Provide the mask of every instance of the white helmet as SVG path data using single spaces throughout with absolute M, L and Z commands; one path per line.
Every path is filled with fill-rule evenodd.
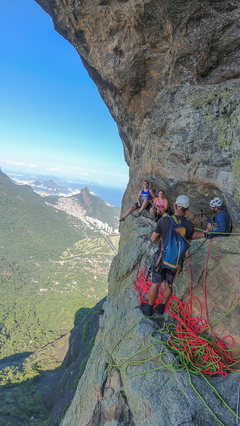
M 218 208 L 223 206 L 224 202 L 223 201 L 220 197 L 216 197 L 210 201 L 210 206 L 214 208 Z
M 190 204 L 190 200 L 188 196 L 184 195 L 181 195 L 177 197 L 175 204 L 177 204 L 177 205 L 182 207 L 186 209 L 189 208 Z

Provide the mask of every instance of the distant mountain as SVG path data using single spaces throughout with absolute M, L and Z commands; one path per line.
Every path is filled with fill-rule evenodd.
M 68 213 L 85 220 L 100 229 L 102 225 L 100 224 L 107 224 L 108 226 L 105 230 L 110 233 L 110 232 L 117 230 L 119 221 L 120 212 L 120 208 L 114 206 L 91 194 L 87 186 L 78 193 L 69 197 L 60 197 L 53 200 L 53 204 L 59 209 L 63 210 Z M 112 229 L 111 231 L 108 228 Z
M 40 181 L 38 180 L 32 183 L 33 188 L 34 186 L 38 186 L 42 185 L 47 188 L 50 189 L 62 190 L 65 189 L 65 188 L 61 186 L 52 180 L 46 180 Z
M 73 245 L 80 238 L 75 229 L 68 222 L 66 213 L 54 209 L 46 204 L 44 199 L 34 192 L 32 188 L 28 185 L 15 185 L 4 173 L 0 172 L 0 237 L 4 250 L 0 249 L 0 253 L 7 252 L 11 253 L 12 258 L 18 258 L 19 253 L 27 258 L 33 254 L 45 259 L 59 255 L 64 251 L 66 247 Z

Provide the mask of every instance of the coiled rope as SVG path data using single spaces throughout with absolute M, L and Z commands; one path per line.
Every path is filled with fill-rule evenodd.
M 228 348 L 234 345 L 234 340 L 232 336 L 228 335 L 219 340 L 212 331 L 212 327 L 230 313 L 240 302 L 240 300 L 226 313 L 211 325 L 209 325 L 207 310 L 207 300 L 206 289 L 207 267 L 209 257 L 211 241 L 210 239 L 206 263 L 204 281 L 204 296 L 206 319 L 202 317 L 202 307 L 198 298 L 192 296 L 192 275 L 188 257 L 188 262 L 190 274 L 190 296 L 188 304 L 179 300 L 175 295 L 171 297 L 165 309 L 169 316 L 173 317 L 178 323 L 164 324 L 163 329 L 151 332 L 151 338 L 155 341 L 129 357 L 117 365 L 112 363 L 112 355 L 115 349 L 128 333 L 141 321 L 146 317 L 140 319 L 127 331 L 115 345 L 110 354 L 108 369 L 112 367 L 119 367 L 126 363 L 125 372 L 126 376 L 130 378 L 140 374 L 145 374 L 165 367 L 170 367 L 175 371 L 180 371 L 186 369 L 188 373 L 190 384 L 219 423 L 224 426 L 194 386 L 191 378 L 191 374 L 200 375 L 209 385 L 215 392 L 228 409 L 235 415 L 240 418 L 223 399 L 207 379 L 207 375 L 212 375 L 220 374 L 225 378 L 229 372 L 240 371 L 240 370 L 234 367 L 239 361 L 238 357 L 234 358 Z M 146 265 L 142 265 L 138 268 L 134 284 L 135 288 L 139 295 L 140 304 L 147 303 L 145 298 L 151 286 L 146 269 Z M 138 372 L 134 374 L 128 374 L 128 369 L 130 365 L 141 364 L 151 361 L 159 357 L 161 365 L 153 369 Z M 144 351 L 155 345 L 161 345 L 160 353 L 145 360 L 134 360 L 132 359 Z M 199 304 L 200 312 L 199 317 L 191 317 L 192 313 L 192 301 L 194 300 Z M 164 355 L 171 352 L 175 355 L 173 362 L 169 364 L 164 362 Z M 167 342 L 155 337 L 157 333 L 170 335 Z M 161 286 L 154 307 L 161 303 L 163 292 Z M 226 338 L 230 339 L 231 343 L 225 343 Z

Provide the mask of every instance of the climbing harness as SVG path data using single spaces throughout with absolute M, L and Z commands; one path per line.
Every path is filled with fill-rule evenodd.
M 238 390 L 238 398 L 237 413 L 235 413 L 209 381 L 206 376 L 220 374 L 225 378 L 229 372 L 240 371 L 236 366 L 239 362 L 239 357 L 233 358 L 232 352 L 237 349 L 228 350 L 234 343 L 233 337 L 229 335 L 219 340 L 212 331 L 212 327 L 230 313 L 240 302 L 240 300 L 226 313 L 211 325 L 209 323 L 207 309 L 206 286 L 207 268 L 210 250 L 211 241 L 210 239 L 207 256 L 204 279 L 204 293 L 205 311 L 206 319 L 202 317 L 202 307 L 200 301 L 192 295 L 192 275 L 188 257 L 188 262 L 190 274 L 190 295 L 188 304 L 179 300 L 176 296 L 172 296 L 167 304 L 165 309 L 167 316 L 175 319 L 176 323 L 164 324 L 162 329 L 158 330 L 154 330 L 151 334 L 152 343 L 140 350 L 123 361 L 119 364 L 113 364 L 112 359 L 112 354 L 121 341 L 128 335 L 139 322 L 144 320 L 146 317 L 140 319 L 125 333 L 115 345 L 110 354 L 108 370 L 112 367 L 119 367 L 126 363 L 125 373 L 128 378 L 132 377 L 150 372 L 159 370 L 162 368 L 170 367 L 176 372 L 186 369 L 188 374 L 190 383 L 194 390 L 218 422 L 223 426 L 224 425 L 197 390 L 193 384 L 191 374 L 200 375 L 214 391 L 218 397 L 229 410 L 236 416 L 237 422 L 237 426 L 240 426 L 238 413 L 239 403 L 239 394 L 240 390 Z M 147 303 L 145 298 L 151 286 L 146 269 L 146 265 L 141 265 L 138 269 L 134 285 L 139 294 L 140 304 Z M 150 362 L 159 358 L 161 365 L 155 368 L 149 369 L 132 374 L 128 373 L 129 368 L 139 364 L 142 365 L 147 362 Z M 134 360 L 135 357 L 155 345 L 161 345 L 160 353 L 144 360 Z M 192 317 L 192 301 L 198 302 L 200 313 L 198 318 Z M 154 307 L 161 303 L 163 292 L 161 286 L 159 291 Z M 170 363 L 165 363 L 164 356 L 170 353 L 174 354 L 174 360 Z M 157 338 L 157 335 L 162 335 L 168 337 L 167 341 Z M 230 343 L 225 343 L 226 338 L 231 339 Z

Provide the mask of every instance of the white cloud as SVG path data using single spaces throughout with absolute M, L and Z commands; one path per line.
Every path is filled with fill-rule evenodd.
M 30 164 L 29 167 L 34 168 L 38 168 L 38 166 L 34 164 Z
M 27 164 L 23 162 L 18 162 L 10 160 L 0 159 L 1 162 L 4 162 L 8 164 L 11 164 L 19 166 L 27 166 Z
M 58 172 L 63 170 L 59 167 L 54 167 L 56 168 L 46 168 L 47 171 L 51 171 L 55 172 L 58 171 Z
M 86 172 L 81 172 L 71 171 L 68 173 L 76 175 L 81 175 L 88 176 L 90 175 Z

